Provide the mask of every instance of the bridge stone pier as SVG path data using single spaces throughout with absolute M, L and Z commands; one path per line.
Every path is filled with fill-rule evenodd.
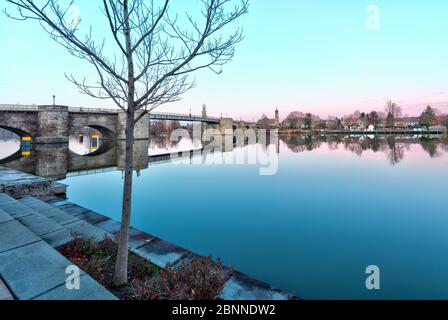
M 34 140 L 35 143 L 40 144 L 65 143 L 68 143 L 69 139 L 69 116 L 68 107 L 64 106 L 39 106 L 37 116 L 37 135 Z
M 225 135 L 226 134 L 231 131 L 233 132 L 233 130 L 237 128 L 234 127 L 234 123 L 232 118 L 221 118 L 220 121 L 220 128 L 221 134 Z
M 149 117 L 150 116 L 146 115 L 136 123 L 134 130 L 134 140 L 144 140 L 149 138 Z M 126 140 L 126 114 L 123 112 L 119 112 L 117 120 L 117 140 Z M 135 118 L 141 116 L 142 112 L 140 111 L 135 114 Z
M 69 152 L 68 143 L 53 143 L 51 144 L 36 144 L 34 150 L 36 155 L 35 158 L 35 174 L 42 177 L 50 177 L 55 180 L 61 180 L 65 179 L 67 170 L 67 163 Z

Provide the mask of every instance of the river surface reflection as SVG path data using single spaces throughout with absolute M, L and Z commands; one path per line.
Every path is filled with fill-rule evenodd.
M 443 137 L 313 137 L 299 136 L 281 137 L 278 147 L 278 173 L 271 176 L 259 176 L 259 165 L 233 165 L 207 164 L 202 161 L 171 162 L 169 158 L 156 156 L 203 146 L 188 139 L 175 143 L 165 136 L 137 143 L 137 167 L 139 173 L 135 180 L 132 226 L 204 255 L 219 257 L 228 265 L 306 299 L 448 299 L 448 213 L 446 203 L 446 191 L 448 187 L 448 139 Z M 112 145 L 91 156 L 76 155 L 67 148 L 62 151 L 33 147 L 29 156 L 11 157 L 20 147 L 20 143 L 13 148 L 10 142 L 0 141 L 2 165 L 37 174 L 52 176 L 69 185 L 67 195 L 69 200 L 116 219 L 120 219 L 123 156 L 123 146 Z M 381 291 L 367 291 L 365 268 L 370 265 L 378 265 L 381 271 Z M 243 146 L 246 152 L 267 152 L 267 145 Z M 50 169 L 43 164 L 49 161 L 65 164 L 59 168 Z M 95 174 L 88 174 L 88 169 L 112 168 Z M 230 154 L 238 152 L 236 147 Z

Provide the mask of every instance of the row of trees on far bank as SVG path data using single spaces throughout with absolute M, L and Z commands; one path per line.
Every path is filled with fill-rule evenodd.
M 448 115 L 441 115 L 438 110 L 428 105 L 423 111 L 420 116 L 412 117 L 407 115 L 403 116 L 403 111 L 401 106 L 392 101 L 388 101 L 383 111 L 373 110 L 369 113 L 357 111 L 351 114 L 340 117 L 329 117 L 326 119 L 322 119 L 318 116 L 310 113 L 305 113 L 298 111 L 291 112 L 281 123 L 281 129 L 287 130 L 365 130 L 369 128 L 380 129 L 389 128 L 387 129 L 405 128 L 409 129 L 418 128 L 428 129 L 434 126 L 443 126 L 448 127 Z M 269 128 L 273 121 L 264 115 L 257 123 L 264 128 Z

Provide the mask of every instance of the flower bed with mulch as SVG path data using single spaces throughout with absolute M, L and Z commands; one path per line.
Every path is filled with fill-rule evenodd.
M 212 300 L 217 299 L 225 283 L 225 270 L 219 261 L 214 261 L 208 257 L 201 257 L 181 265 L 175 269 L 169 267 L 161 269 L 140 256 L 130 252 L 128 269 L 129 283 L 121 287 L 116 287 L 113 283 L 114 271 L 117 249 L 117 244 L 111 239 L 106 239 L 98 243 L 91 240 L 77 239 L 57 249 L 60 253 L 82 269 L 121 300 Z

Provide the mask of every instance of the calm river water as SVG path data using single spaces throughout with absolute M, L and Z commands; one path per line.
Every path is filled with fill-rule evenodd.
M 186 162 L 155 162 L 143 167 L 134 181 L 132 226 L 199 253 L 221 258 L 225 264 L 305 299 L 448 299 L 448 214 L 446 193 L 448 189 L 448 140 L 443 138 L 399 137 L 392 138 L 358 137 L 324 137 L 312 138 L 294 136 L 280 139 L 279 145 L 269 152 L 279 149 L 277 175 L 260 176 L 260 165 L 237 165 L 201 164 L 193 159 Z M 69 185 L 67 195 L 69 200 L 118 220 L 120 216 L 122 184 L 122 174 L 118 169 L 87 175 L 69 174 L 62 182 Z M 179 144 L 169 143 L 166 138 L 153 138 L 149 145 L 149 155 L 198 148 L 198 143 L 184 138 Z M 366 289 L 366 266 L 377 265 L 381 272 L 381 289 L 373 292 Z M 3 140 L 0 144 L 0 158 L 4 158 L 18 150 L 18 142 Z M 254 152 L 269 153 L 265 146 L 254 145 L 243 148 L 247 155 Z M 18 168 L 21 158 L 2 165 Z M 33 170 L 31 159 L 28 165 L 23 165 L 29 172 Z M 82 147 L 78 145 L 77 154 L 83 154 Z

